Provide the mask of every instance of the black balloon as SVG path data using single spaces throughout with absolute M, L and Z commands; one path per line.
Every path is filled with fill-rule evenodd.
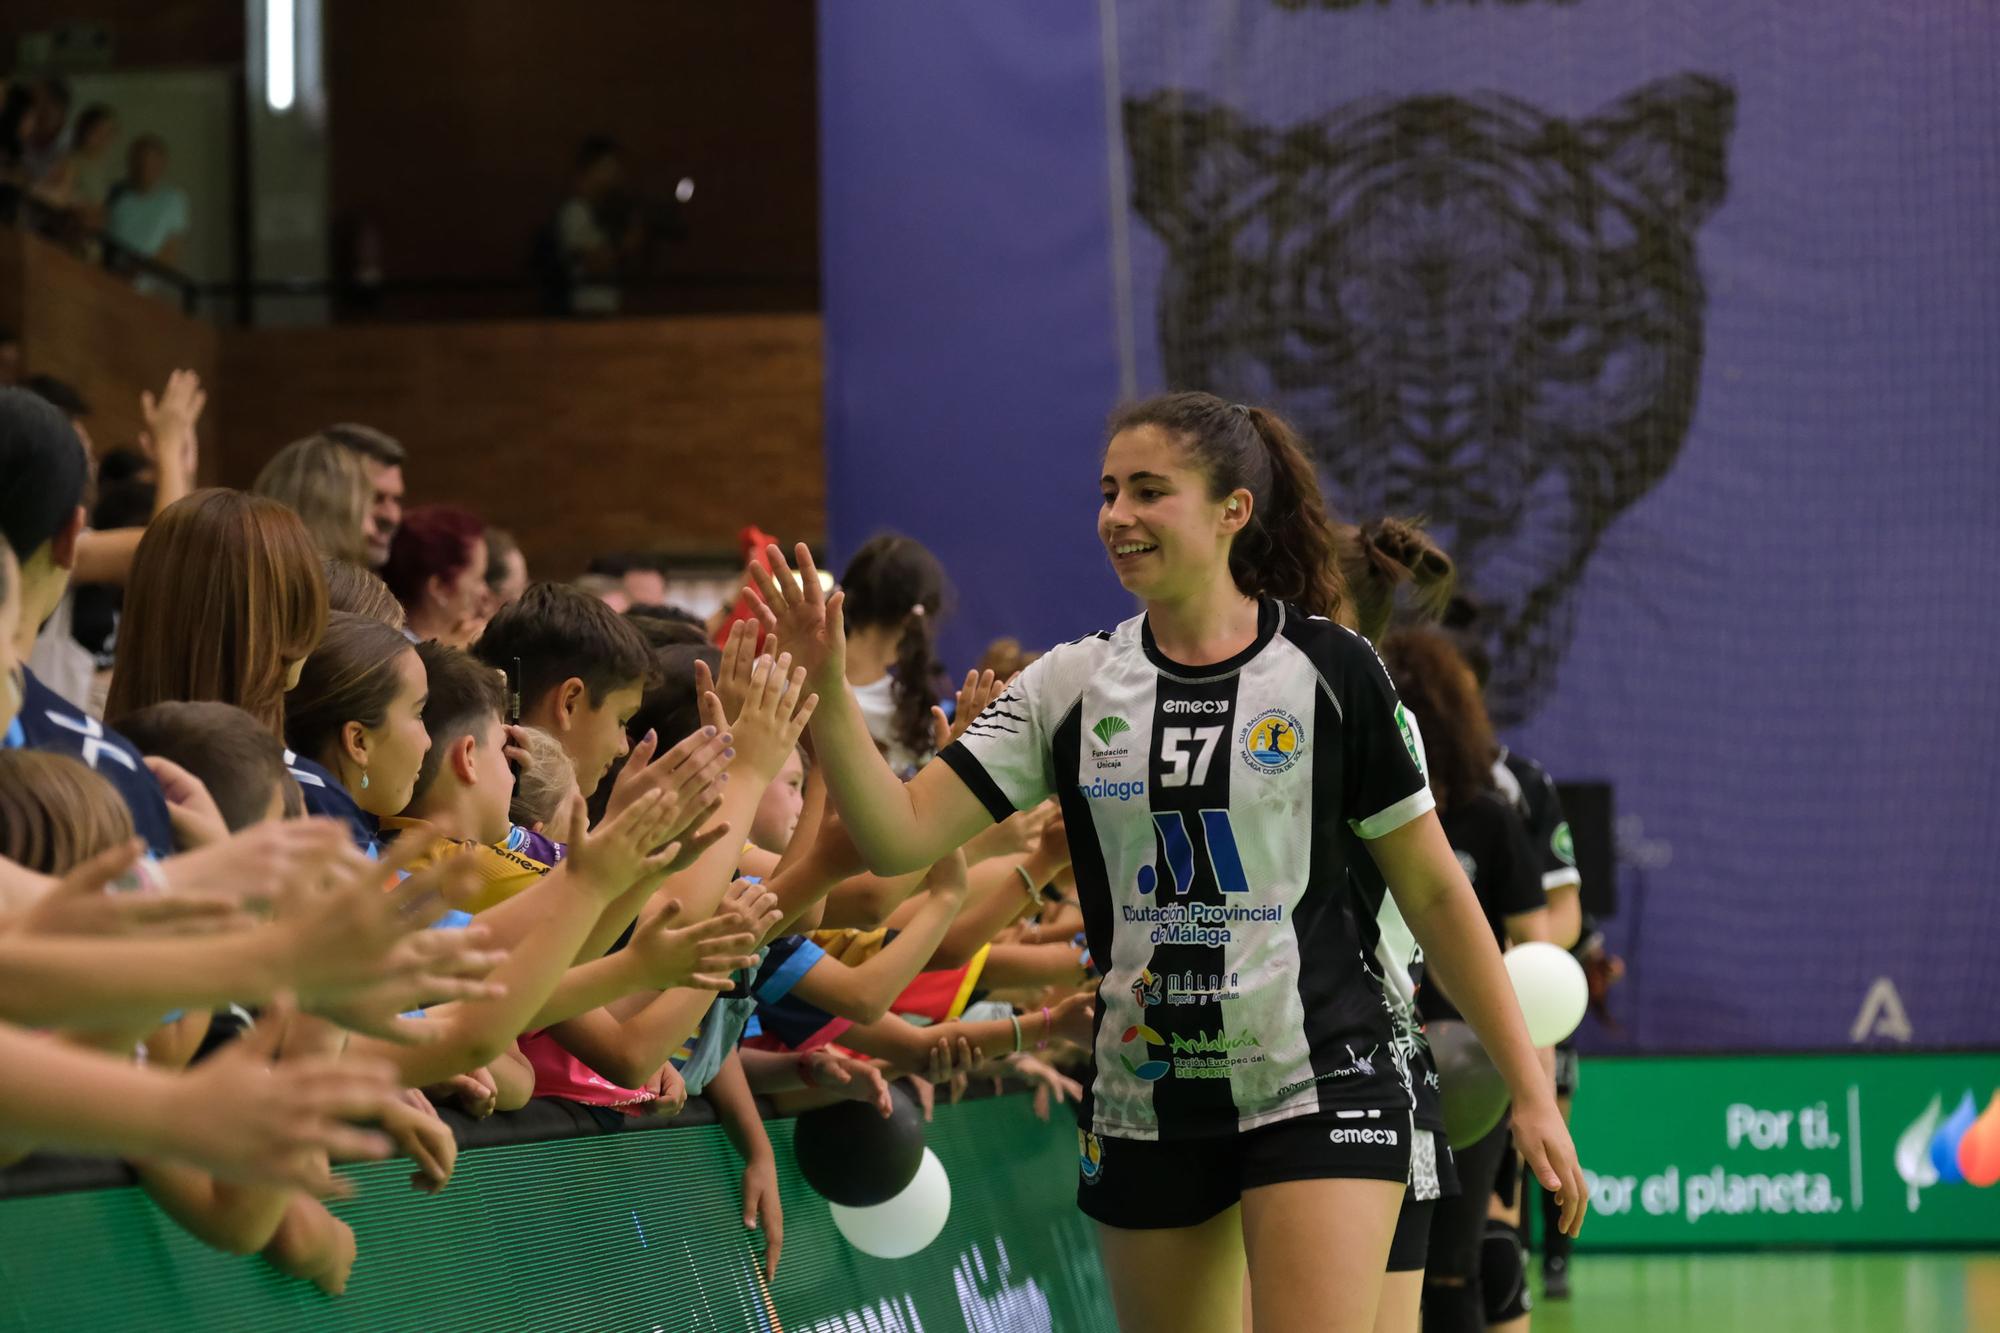
M 1486 1137 L 1505 1115 L 1511 1097 L 1504 1080 L 1468 1025 L 1461 1021 L 1448 1020 L 1429 1023 L 1425 1033 L 1438 1070 L 1441 1089 L 1442 1111 L 1448 1141 L 1455 1150 L 1467 1147 Z
M 892 1084 L 893 1115 L 885 1119 L 872 1102 L 844 1101 L 799 1116 L 793 1143 L 797 1165 L 808 1183 L 827 1200 L 856 1208 L 886 1203 L 908 1187 L 922 1163 L 925 1145 L 922 1118 L 912 1098 Z

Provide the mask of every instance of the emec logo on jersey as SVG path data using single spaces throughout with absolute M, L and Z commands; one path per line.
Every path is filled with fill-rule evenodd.
M 1253 718 L 1239 735 L 1243 756 L 1253 770 L 1275 775 L 1289 770 L 1304 753 L 1306 737 L 1302 726 L 1296 717 L 1282 709 L 1269 709 Z

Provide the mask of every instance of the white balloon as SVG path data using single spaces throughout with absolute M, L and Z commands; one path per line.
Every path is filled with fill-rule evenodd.
M 1537 941 L 1521 944 L 1508 951 L 1503 959 L 1512 982 L 1533 1044 L 1538 1047 L 1552 1046 L 1570 1035 L 1580 1023 L 1588 1005 L 1588 984 L 1580 964 L 1566 951 L 1552 943 Z
M 882 1258 L 904 1258 L 925 1249 L 941 1232 L 951 1211 L 951 1189 L 948 1177 L 935 1153 L 927 1147 L 915 1178 L 900 1194 L 881 1204 L 856 1208 L 828 1201 L 834 1224 L 849 1243 L 865 1253 Z

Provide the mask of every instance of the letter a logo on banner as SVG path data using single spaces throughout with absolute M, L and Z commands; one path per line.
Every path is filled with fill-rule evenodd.
M 1852 1042 L 1863 1043 L 1875 1037 L 1883 1037 L 1906 1044 L 1912 1039 L 1912 1029 L 1896 988 L 1889 977 L 1884 976 L 1876 979 L 1868 991 L 1850 1034 Z

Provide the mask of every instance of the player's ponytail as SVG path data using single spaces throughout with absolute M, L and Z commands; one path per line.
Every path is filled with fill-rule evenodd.
M 1452 596 L 1456 576 L 1453 562 L 1416 521 L 1384 516 L 1358 526 L 1340 525 L 1336 534 L 1338 557 L 1348 596 L 1353 628 L 1373 643 L 1387 633 L 1396 605 L 1398 587 L 1409 583 L 1412 619 L 1434 623 L 1443 613 Z
M 1252 495 L 1251 519 L 1232 544 L 1228 561 L 1236 586 L 1248 595 L 1270 597 L 1296 606 L 1313 615 L 1339 618 L 1345 597 L 1334 528 L 1325 511 L 1315 469 L 1299 437 L 1280 417 L 1264 408 L 1230 403 L 1205 392 L 1181 392 L 1162 395 L 1123 408 L 1112 417 L 1111 433 L 1153 424 L 1177 436 L 1208 478 L 1211 498 L 1220 498 L 1241 487 Z

